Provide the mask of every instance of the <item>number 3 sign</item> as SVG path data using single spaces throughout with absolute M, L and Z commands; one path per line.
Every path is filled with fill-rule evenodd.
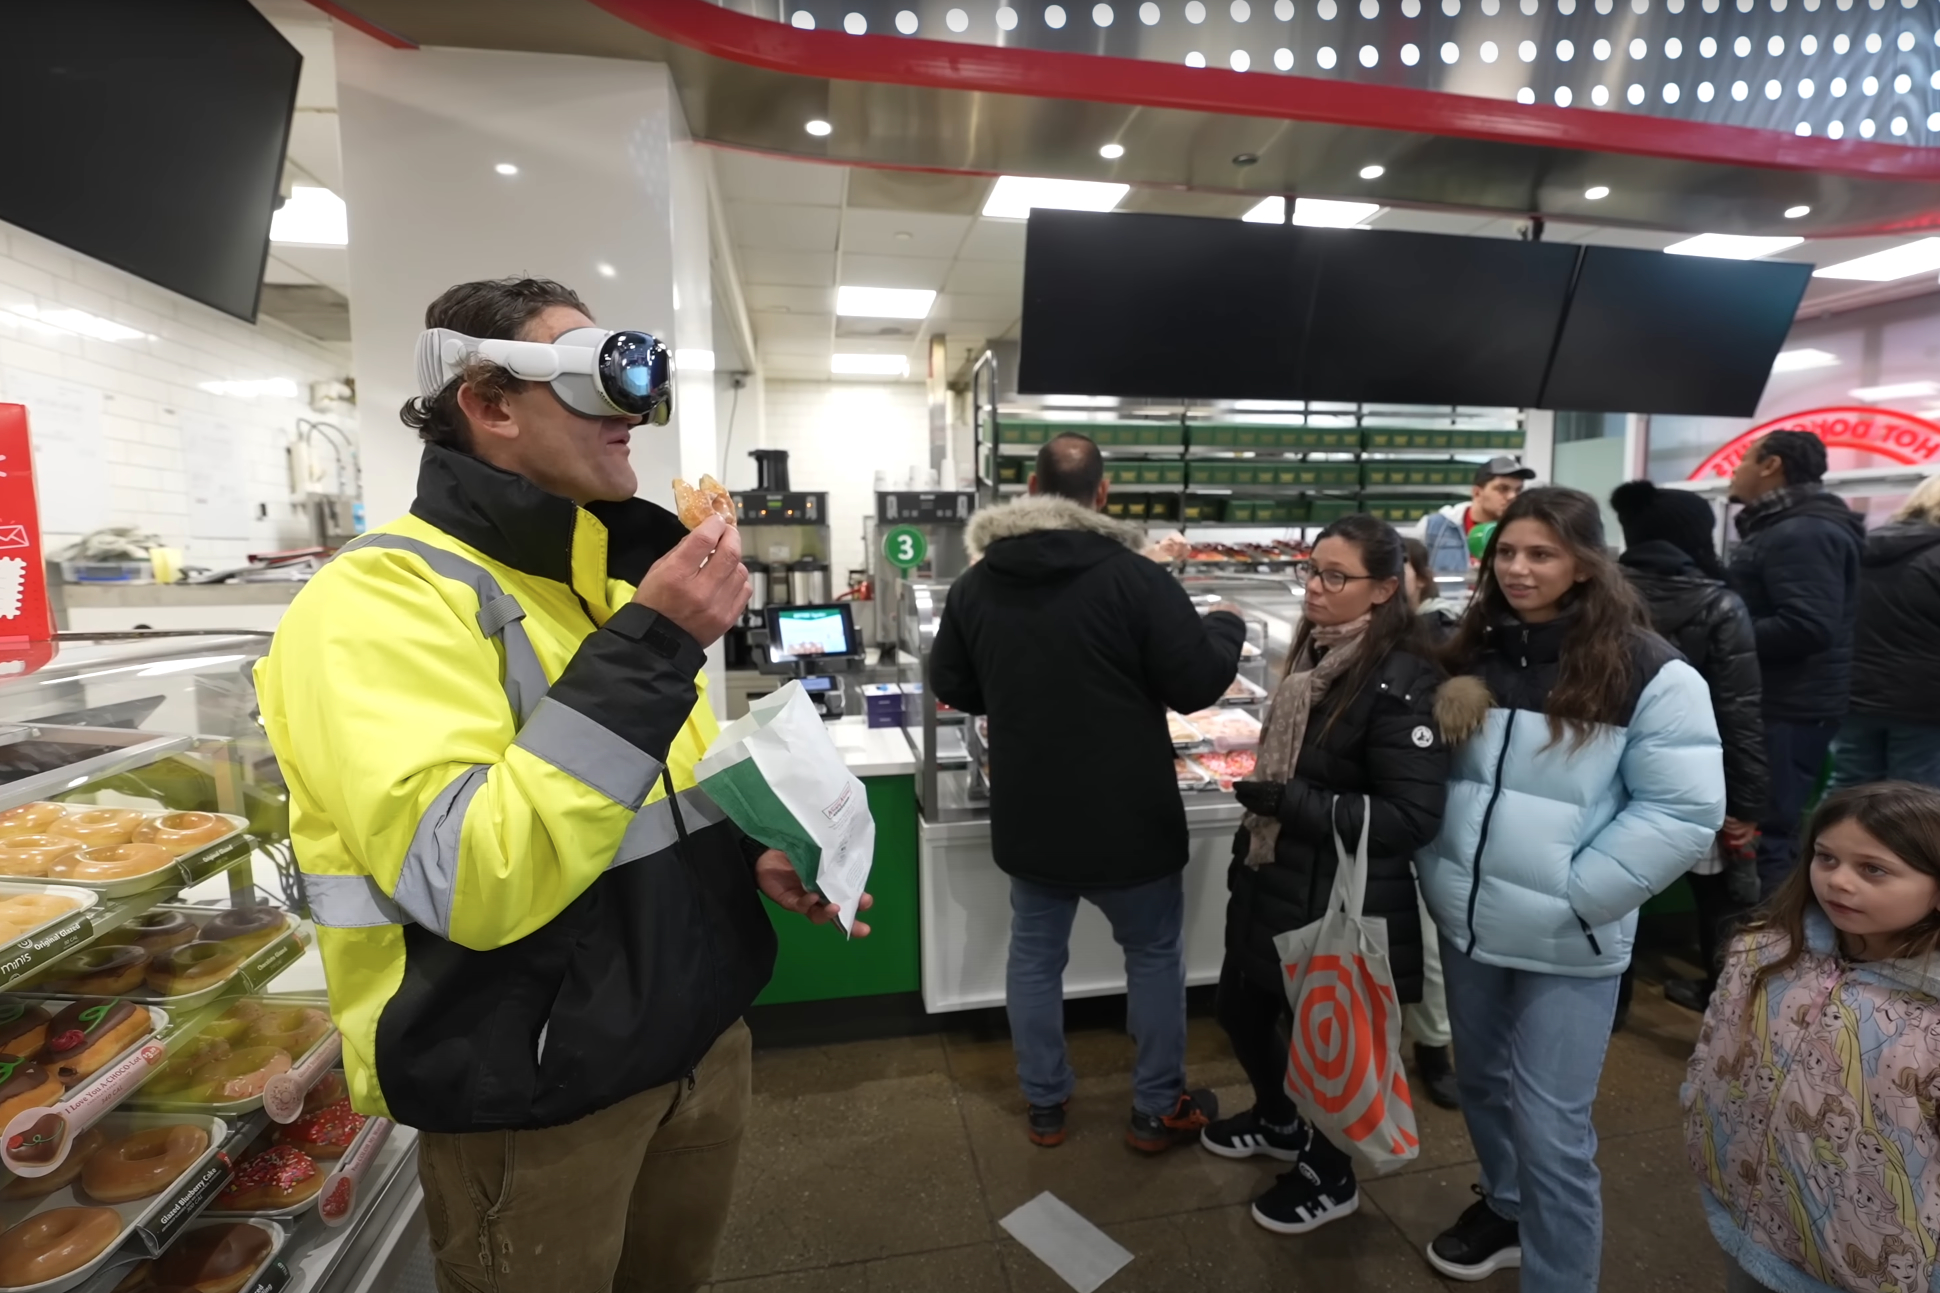
M 883 534 L 883 551 L 886 558 L 891 564 L 905 572 L 921 565 L 927 557 L 927 540 L 922 531 L 912 526 L 896 526 Z

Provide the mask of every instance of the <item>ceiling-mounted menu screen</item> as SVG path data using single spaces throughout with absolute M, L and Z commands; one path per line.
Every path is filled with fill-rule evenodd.
M 6 33 L 0 40 L 0 182 L 0 218 L 230 314 L 254 320 L 301 62 L 297 52 L 247 0 L 17 0 L 5 6 Z
M 1745 262 L 1629 249 L 1588 247 L 1545 391 L 1543 406 L 1586 411 L 1750 417 L 1759 403 L 1775 357 L 1789 331 L 1814 266 L 1790 262 Z
M 1811 273 L 1810 265 L 1729 261 L 1637 251 L 1373 230 L 1324 230 L 1142 214 L 1037 211 L 1028 227 L 1018 389 L 1027 395 L 1060 393 L 1158 398 L 1252 398 L 1750 415 Z

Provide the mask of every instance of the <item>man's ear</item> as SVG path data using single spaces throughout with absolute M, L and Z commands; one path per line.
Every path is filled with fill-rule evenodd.
M 469 424 L 474 435 L 509 441 L 517 438 L 520 430 L 516 416 L 501 395 L 495 398 L 489 396 L 471 382 L 464 382 L 459 388 L 457 401 Z

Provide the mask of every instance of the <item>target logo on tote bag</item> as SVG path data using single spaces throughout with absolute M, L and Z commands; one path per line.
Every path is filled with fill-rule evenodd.
M 1364 811 L 1359 843 L 1350 856 L 1336 829 L 1334 835 L 1339 864 L 1327 910 L 1319 921 L 1275 937 L 1293 1020 L 1285 1088 L 1305 1117 L 1338 1145 L 1348 1147 L 1379 1172 L 1387 1171 L 1419 1155 L 1419 1142 L 1409 1089 L 1400 1059 L 1400 1009 L 1390 964 L 1385 920 L 1363 916 L 1368 870 L 1368 812 Z

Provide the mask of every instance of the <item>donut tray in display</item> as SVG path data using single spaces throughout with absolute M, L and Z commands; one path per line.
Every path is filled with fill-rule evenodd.
M 392 1128 L 390 1120 L 379 1117 L 368 1117 L 341 1156 L 335 1160 L 310 1159 L 324 1180 L 317 1192 L 301 1202 L 287 1207 L 233 1212 L 224 1210 L 220 1196 L 206 1208 L 204 1214 L 211 1217 L 257 1218 L 289 1220 L 300 1217 L 316 1208 L 324 1200 L 340 1193 L 339 1182 L 347 1178 L 352 1182 L 345 1204 L 354 1211 L 354 1195 L 364 1173 L 373 1161 Z M 276 1132 L 273 1128 L 235 1158 L 239 1173 L 257 1155 L 273 1147 Z M 339 1216 L 335 1222 L 326 1220 L 326 1224 L 340 1224 L 347 1218 Z
M 151 1028 L 48 1104 L 16 1112 L 0 1130 L 0 1169 L 22 1175 L 39 1175 L 54 1171 L 65 1159 L 73 1138 L 115 1109 L 148 1080 L 166 1053 L 165 1033 L 170 1023 L 168 1013 L 157 1008 L 137 1005 L 133 1008 L 147 1013 Z M 20 1152 L 33 1137 L 45 1140 L 50 1131 L 60 1140 L 58 1153 L 37 1167 L 24 1167 Z M 42 1004 L 57 1016 L 67 1002 L 50 1000 Z M 58 1127 L 41 1128 L 50 1117 L 58 1120 Z M 44 1052 L 33 1062 L 45 1063 Z
M 0 988 L 4 988 L 94 938 L 91 917 L 99 902 L 98 895 L 86 889 L 25 881 L 0 881 L 0 943 Z M 7 921 L 8 903 L 15 898 L 38 898 L 52 896 L 71 900 L 72 907 L 26 925 Z
M 88 1195 L 82 1176 L 43 1197 L 9 1201 L 3 1196 L 7 1187 L 0 1187 L 0 1233 L 0 1250 L 5 1247 L 7 1234 L 33 1218 L 63 1208 L 109 1209 L 121 1220 L 114 1238 L 86 1263 L 63 1275 L 26 1285 L 0 1283 L 6 1293 L 58 1293 L 78 1287 L 110 1260 L 125 1239 L 147 1225 L 165 1208 L 176 1201 L 184 1184 L 200 1176 L 213 1161 L 228 1135 L 228 1127 L 218 1118 L 114 1113 L 98 1124 L 108 1145 L 137 1132 L 165 1126 L 189 1125 L 207 1134 L 207 1144 L 188 1166 L 148 1196 L 116 1204 L 103 1203 Z
M 206 1006 L 234 989 L 239 980 L 244 992 L 259 990 L 299 959 L 308 943 L 307 928 L 296 916 L 276 907 L 225 908 L 162 904 L 151 909 L 141 920 L 178 915 L 197 928 L 192 945 L 207 946 L 199 935 L 212 921 L 233 911 L 271 911 L 282 917 L 282 929 L 266 945 L 243 952 L 230 969 L 195 991 L 173 994 L 158 993 L 149 979 L 116 994 L 133 1001 L 163 1005 L 178 1012 Z M 78 990 L 63 982 L 70 969 L 61 964 L 49 964 L 32 980 L 17 989 L 25 995 L 73 996 Z M 121 947 L 133 947 L 139 926 L 132 923 L 105 936 L 76 955 L 99 957 Z M 181 948 L 155 950 L 150 956 L 157 960 Z
M 236 1118 L 265 1109 L 266 1096 L 274 1096 L 276 1104 L 294 1099 L 295 1109 L 279 1108 L 272 1113 L 275 1121 L 287 1120 L 273 1115 L 300 1113 L 302 1100 L 311 1087 L 328 1075 L 341 1057 L 341 1039 L 334 1024 L 328 1024 L 316 1040 L 298 1054 L 289 1055 L 290 1063 L 286 1071 L 271 1075 L 263 1090 L 247 1097 L 221 1102 L 202 1102 L 185 1099 L 167 1090 L 169 1076 L 165 1070 L 137 1099 L 144 1109 L 185 1112 Z M 227 1015 L 206 1025 L 199 1035 L 170 1057 L 170 1064 L 196 1064 L 198 1047 L 207 1045 Z M 293 997 L 255 1001 L 273 1010 L 315 1009 L 328 1020 L 327 1008 L 317 999 Z M 242 1044 L 234 1049 L 239 1052 L 256 1046 L 246 1032 L 236 1039 Z M 244 999 L 231 1006 L 230 1014 L 256 1000 Z M 279 1082 L 280 1077 L 288 1077 L 290 1082 Z
M 229 814 L 207 813 L 228 826 L 227 832 L 189 850 L 150 871 L 137 875 L 112 880 L 90 881 L 66 877 L 58 879 L 60 884 L 94 892 L 104 899 L 120 898 L 168 886 L 186 886 L 203 881 L 251 854 L 255 844 L 243 835 L 248 825 L 247 819 Z M 177 815 L 172 813 L 148 813 L 149 821 Z M 78 810 L 85 810 L 89 805 L 72 805 Z
M 269 1250 L 238 1287 L 238 1293 L 276 1293 L 290 1283 L 291 1273 L 281 1258 L 292 1232 L 273 1221 L 248 1218 L 221 1221 L 220 1226 L 246 1225 L 263 1232 L 270 1240 Z M 129 1251 L 121 1251 L 89 1280 L 79 1293 L 157 1293 L 162 1288 L 155 1273 L 160 1262 Z M 131 1284 L 137 1267 L 145 1268 L 146 1279 Z M 190 1231 L 212 1229 L 211 1225 L 195 1224 Z

